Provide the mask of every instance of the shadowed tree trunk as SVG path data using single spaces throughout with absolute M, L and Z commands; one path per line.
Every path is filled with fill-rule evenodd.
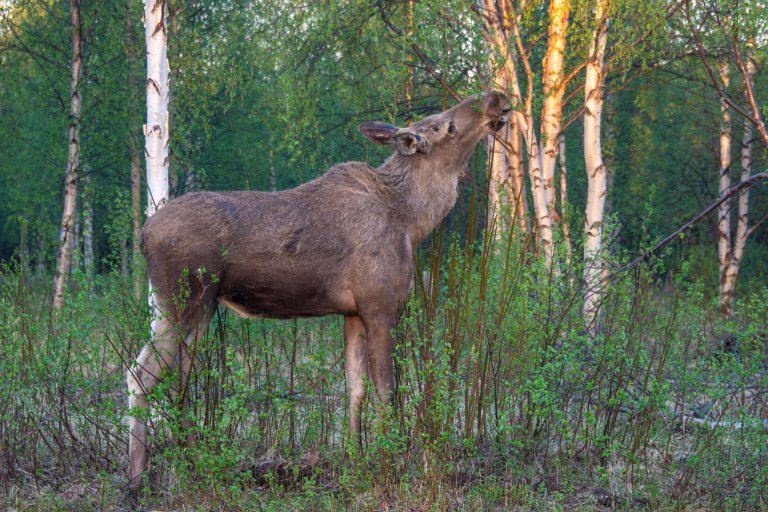
M 83 268 L 89 284 L 91 284 L 95 273 L 94 264 L 93 229 L 93 192 L 90 185 L 91 179 L 87 174 L 84 179 L 83 210 L 83 226 L 82 230 L 83 250 Z
M 139 118 L 136 108 L 138 83 L 134 67 L 136 60 L 136 41 L 134 36 L 132 2 L 128 0 L 126 4 L 126 36 L 125 45 L 128 64 L 128 82 L 130 91 L 129 120 L 129 144 L 131 164 L 131 193 L 132 215 L 132 274 L 134 297 L 139 301 L 142 290 L 140 239 L 141 225 L 141 187 L 138 130 Z
M 70 109 L 68 133 L 68 158 L 64 182 L 65 190 L 56 269 L 54 280 L 53 307 L 58 311 L 63 307 L 65 289 L 70 271 L 72 256 L 72 244 L 73 226 L 76 214 L 78 170 L 80 149 L 79 144 L 79 138 L 81 115 L 80 83 L 83 59 L 82 48 L 82 26 L 79 0 L 70 0 L 69 4 L 72 35 L 71 81 L 70 96 Z

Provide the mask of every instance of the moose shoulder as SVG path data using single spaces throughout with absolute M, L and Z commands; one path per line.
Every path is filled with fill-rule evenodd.
M 493 92 L 462 101 L 452 108 L 402 129 L 382 122 L 363 123 L 359 130 L 373 143 L 394 145 L 395 151 L 378 169 L 357 161 L 337 165 L 322 176 L 297 188 L 278 192 L 205 192 L 189 194 L 170 202 L 147 221 L 142 232 L 142 246 L 158 311 L 153 326 L 154 340 L 144 348 L 128 374 L 129 405 L 133 410 L 131 421 L 129 484 L 136 488 L 148 463 L 145 416 L 137 413 L 136 408 L 148 408 L 146 395 L 157 382 L 162 369 L 178 363 L 185 376 L 192 363 L 184 348 L 203 333 L 219 303 L 246 317 L 290 318 L 334 314 L 344 314 L 345 364 L 350 404 L 350 433 L 359 438 L 361 404 L 365 396 L 364 375 L 368 374 L 382 403 L 392 399 L 394 342 L 389 331 L 395 326 L 397 309 L 406 298 L 413 277 L 412 250 L 437 226 L 455 204 L 459 179 L 467 167 L 470 154 L 481 139 L 502 127 L 510 107 L 504 94 Z

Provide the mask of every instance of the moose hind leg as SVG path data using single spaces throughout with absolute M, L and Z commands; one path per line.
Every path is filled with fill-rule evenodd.
M 146 418 L 148 414 L 149 404 L 146 397 L 159 381 L 162 370 L 174 364 L 178 356 L 178 339 L 172 322 L 166 317 L 159 317 L 153 323 L 154 339 L 143 348 L 135 364 L 127 371 L 128 401 L 130 420 L 129 459 L 128 486 L 132 489 L 137 489 L 141 484 L 141 476 L 148 464 L 148 458 L 146 432 Z
M 361 426 L 361 411 L 366 392 L 364 378 L 367 371 L 367 361 L 365 339 L 365 327 L 359 316 L 344 316 L 345 368 L 350 405 L 349 416 L 349 429 L 350 439 L 356 442 L 358 448 L 362 449 Z
M 396 315 L 392 313 L 379 313 L 362 316 L 365 324 L 367 356 L 369 360 L 368 371 L 376 389 L 376 393 L 381 403 L 385 405 L 390 404 L 393 398 L 394 386 L 393 363 L 394 341 L 390 331 L 396 326 Z

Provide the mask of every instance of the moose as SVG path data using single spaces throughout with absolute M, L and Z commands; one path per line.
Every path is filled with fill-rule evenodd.
M 395 146 L 392 154 L 378 169 L 360 161 L 335 165 L 323 175 L 296 188 L 274 192 L 196 192 L 172 200 L 146 221 L 141 236 L 141 250 L 145 257 L 155 306 L 152 341 L 145 346 L 127 375 L 130 408 L 129 487 L 136 489 L 149 462 L 146 441 L 146 415 L 140 412 L 149 408 L 147 394 L 159 381 L 162 370 L 178 365 L 184 382 L 193 363 L 188 350 L 204 333 L 219 303 L 243 317 L 283 319 L 343 314 L 345 370 L 349 397 L 349 432 L 360 440 L 361 406 L 366 394 L 365 375 L 369 377 L 379 401 L 386 404 L 393 398 L 393 338 L 391 333 L 413 281 L 413 253 L 423 239 L 438 225 L 456 203 L 460 178 L 467 172 L 470 155 L 480 140 L 504 127 L 511 108 L 507 97 L 501 92 L 487 92 L 465 99 L 452 108 L 403 128 L 382 122 L 364 122 L 358 129 L 372 143 Z

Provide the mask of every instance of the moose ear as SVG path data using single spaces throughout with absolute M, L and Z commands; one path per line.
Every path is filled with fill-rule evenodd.
M 359 127 L 359 131 L 371 142 L 384 145 L 392 143 L 392 137 L 398 132 L 399 128 L 390 124 L 378 121 L 363 122 Z
M 417 152 L 427 154 L 427 146 L 423 137 L 412 131 L 406 130 L 402 130 L 394 136 L 393 141 L 395 147 L 399 153 L 405 156 L 413 155 Z

